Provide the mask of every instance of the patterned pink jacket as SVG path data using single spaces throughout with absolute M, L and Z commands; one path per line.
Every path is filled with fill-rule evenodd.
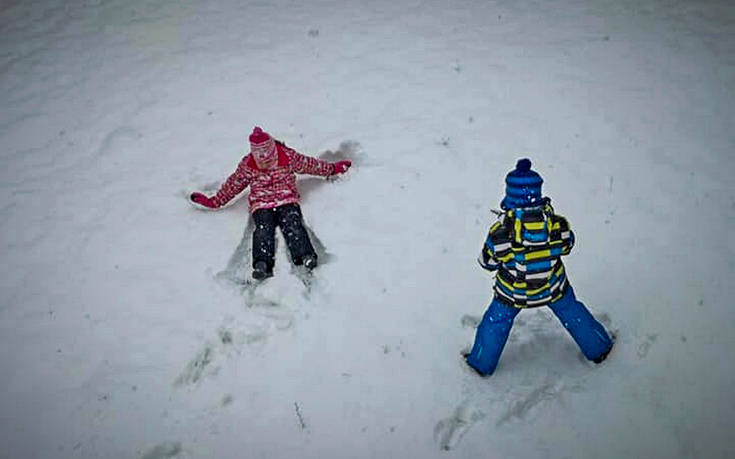
M 274 208 L 287 204 L 298 203 L 300 198 L 296 186 L 296 173 L 328 177 L 334 173 L 334 165 L 328 162 L 304 155 L 299 153 L 280 142 L 276 142 L 277 162 L 274 166 L 268 169 L 260 169 L 251 154 L 246 155 L 240 162 L 235 172 L 229 176 L 212 199 L 214 206 L 218 208 L 226 204 L 250 185 L 249 205 L 251 214 L 257 210 Z

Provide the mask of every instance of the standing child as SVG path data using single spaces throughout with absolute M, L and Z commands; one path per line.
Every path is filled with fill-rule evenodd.
M 191 202 L 206 209 L 217 209 L 225 205 L 250 185 L 249 206 L 255 222 L 253 237 L 253 278 L 262 279 L 272 276 L 275 252 L 275 227 L 280 226 L 295 265 L 303 265 L 311 271 L 317 264 L 317 256 L 304 225 L 299 203 L 300 197 L 296 187 L 296 174 L 300 173 L 326 177 L 344 173 L 350 168 L 352 162 L 345 160 L 331 163 L 301 154 L 274 139 L 259 127 L 255 127 L 250 136 L 250 153 L 241 160 L 236 170 L 222 185 L 215 195 L 210 198 L 199 192 L 192 193 L 190 197 Z
M 561 256 L 568 255 L 574 244 L 574 235 L 565 218 L 554 213 L 548 197 L 542 197 L 541 188 L 543 181 L 539 174 L 531 170 L 531 160 L 522 159 L 517 162 L 516 168 L 506 176 L 506 195 L 500 205 L 504 212 L 491 227 L 478 261 L 484 269 L 497 272 L 494 288 L 494 298 L 478 326 L 473 347 L 465 361 L 481 375 L 491 375 L 495 369 L 510 332 L 514 319 L 521 309 L 542 306 L 549 306 L 578 345 L 587 359 L 599 363 L 605 359 L 613 346 L 613 342 L 605 329 L 576 298 L 567 278 Z

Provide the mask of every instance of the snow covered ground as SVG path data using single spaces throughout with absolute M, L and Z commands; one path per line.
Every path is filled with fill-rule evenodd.
M 273 1 L 4 0 L 0 4 L 0 458 L 725 458 L 734 455 L 735 241 L 735 7 L 729 1 L 599 1 L 279 0 Z M 569 218 L 579 241 L 566 266 L 578 296 L 617 336 L 617 347 L 603 366 L 588 364 L 547 308 L 520 314 L 496 374 L 484 380 L 463 368 L 459 353 L 473 342 L 474 326 L 490 301 L 492 279 L 474 262 L 504 189 L 503 178 L 521 156 L 531 157 L 558 212 Z M 235 168 L 257 123 L 304 154 L 352 158 L 356 167 L 337 181 L 304 178 L 300 183 L 305 219 L 327 254 L 308 288 L 291 268 L 281 239 L 275 277 L 256 289 L 246 286 L 250 230 L 245 199 L 218 213 L 197 212 L 184 199 L 191 190 L 213 190 Z

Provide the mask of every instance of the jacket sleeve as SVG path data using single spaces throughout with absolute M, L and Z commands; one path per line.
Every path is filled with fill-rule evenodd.
M 246 156 L 239 164 L 237 168 L 220 187 L 216 194 L 212 199 L 216 207 L 219 208 L 225 205 L 243 191 L 249 184 L 245 174 L 246 166 Z
M 575 236 L 567 220 L 562 216 L 554 214 L 552 218 L 552 224 L 550 238 L 554 245 L 560 245 L 561 249 L 560 255 L 564 256 L 569 254 L 574 246 L 575 240 Z
M 479 264 L 486 270 L 493 271 L 498 269 L 504 261 L 509 261 L 513 256 L 511 245 L 512 232 L 504 215 L 491 226 L 478 260 Z
M 334 174 L 334 166 L 332 163 L 312 157 L 301 154 L 291 149 L 289 149 L 288 153 L 290 157 L 290 163 L 294 172 L 296 173 L 327 177 Z

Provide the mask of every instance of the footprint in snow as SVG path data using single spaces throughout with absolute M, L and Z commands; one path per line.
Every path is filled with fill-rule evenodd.
M 658 337 L 658 334 L 648 334 L 638 345 L 637 350 L 637 354 L 640 359 L 644 359 L 647 355 L 650 350 L 655 343 Z
M 231 358 L 242 354 L 243 350 L 262 347 L 273 334 L 290 329 L 294 323 L 294 313 L 287 309 L 274 308 L 255 317 L 246 317 L 247 323 L 243 323 L 239 320 L 222 327 L 216 332 L 216 337 L 207 341 L 199 352 L 188 363 L 174 382 L 174 387 L 179 387 L 197 384 L 207 377 L 216 375 L 220 368 L 216 363 L 224 357 Z
M 459 443 L 463 437 L 474 424 L 485 417 L 483 413 L 471 407 L 468 402 L 464 402 L 455 409 L 452 415 L 438 422 L 435 427 L 434 432 L 434 439 L 439 445 L 440 449 L 446 451 L 454 449 Z
M 496 426 L 502 425 L 514 418 L 523 419 L 533 410 L 544 402 L 558 398 L 560 394 L 566 390 L 563 384 L 551 382 L 547 382 L 537 387 L 530 392 L 511 402 L 508 409 L 497 419 Z
M 212 346 L 206 345 L 186 366 L 180 375 L 176 379 L 174 382 L 174 387 L 180 387 L 186 385 L 192 385 L 198 383 L 206 373 L 204 372 L 210 373 L 213 371 L 211 365 L 213 361 L 214 357 Z

